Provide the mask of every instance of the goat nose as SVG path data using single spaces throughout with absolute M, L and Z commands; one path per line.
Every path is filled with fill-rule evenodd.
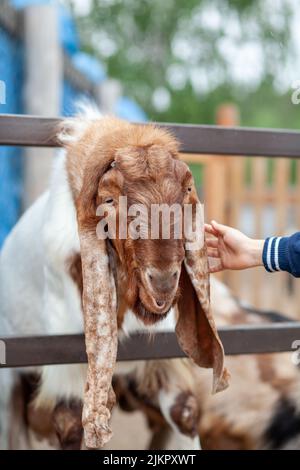
M 168 272 L 158 270 L 154 268 L 148 270 L 148 280 L 153 290 L 157 291 L 155 292 L 167 293 L 172 290 L 177 286 L 179 271 L 178 270 L 166 271 Z M 157 303 L 159 307 L 160 300 L 158 300 Z

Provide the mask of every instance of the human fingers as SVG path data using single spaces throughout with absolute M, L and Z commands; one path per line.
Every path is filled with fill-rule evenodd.
M 230 227 L 227 226 L 219 223 L 214 220 L 211 221 L 211 226 L 215 233 L 217 233 L 219 235 L 224 235 L 225 233 Z
M 216 236 L 216 233 L 214 229 L 211 224 L 209 224 L 205 223 L 204 225 L 205 231 L 206 233 L 211 234 L 215 236 Z
M 209 266 L 209 272 L 212 273 L 216 273 L 224 270 L 222 263 L 217 263 L 219 264 Z
M 218 249 L 214 248 L 208 248 L 207 251 L 207 255 L 212 258 L 220 258 L 220 254 Z
M 215 248 L 219 248 L 218 247 L 219 242 L 218 239 L 214 238 L 208 238 L 207 237 L 206 242 L 207 247 Z

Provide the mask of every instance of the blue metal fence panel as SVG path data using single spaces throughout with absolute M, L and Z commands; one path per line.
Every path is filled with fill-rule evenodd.
M 17 148 L 9 147 L 0 147 L 0 246 L 18 218 L 20 213 L 22 190 L 22 150 Z M 0 113 L 18 113 L 22 112 L 22 93 L 23 71 L 23 55 L 22 46 L 19 41 L 12 37 L 4 30 L 0 28 L 0 78 L 5 84 L 5 103 L 0 104 Z

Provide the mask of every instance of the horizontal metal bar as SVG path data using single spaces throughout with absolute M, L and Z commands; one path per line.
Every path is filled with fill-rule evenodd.
M 188 153 L 198 153 L 223 155 L 288 157 L 300 158 L 300 133 L 296 131 L 276 129 L 264 129 L 240 127 L 232 127 L 193 125 L 165 124 L 159 124 L 165 127 L 170 128 L 182 144 L 182 151 Z
M 58 146 L 55 136 L 56 136 L 58 126 L 61 120 L 57 118 L 48 118 L 36 117 L 24 115 L 20 116 L 16 115 L 4 115 L 0 115 L 0 145 L 22 146 L 53 147 Z
M 217 126 L 189 125 L 158 123 L 160 127 L 170 129 L 181 143 L 181 151 L 189 153 L 260 156 L 284 157 L 296 158 L 300 157 L 300 133 L 296 131 L 248 128 L 233 128 Z M 56 118 L 48 118 L 14 115 L 0 115 L 0 145 L 6 145 L 52 147 L 58 146 L 55 136 L 60 119 Z
M 87 359 L 85 350 L 84 337 L 81 333 L 77 335 L 64 335 L 37 337 L 1 338 L 2 351 L 6 349 L 6 364 L 1 365 L 0 367 L 13 367 L 38 366 L 53 364 L 85 363 Z M 300 322 L 288 322 L 279 324 L 253 325 L 244 325 L 220 328 L 219 332 L 227 355 L 262 353 L 270 353 L 291 351 L 293 342 L 300 339 Z M 175 334 L 171 333 L 157 333 L 153 338 L 144 333 L 134 335 L 128 339 L 120 342 L 118 350 L 118 361 L 160 359 L 180 357 L 185 357 L 178 344 Z

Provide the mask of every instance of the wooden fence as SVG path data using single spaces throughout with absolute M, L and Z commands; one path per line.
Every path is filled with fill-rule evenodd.
M 215 155 L 224 155 L 223 166 L 231 165 L 233 155 L 248 155 L 255 156 L 300 158 L 300 133 L 291 131 L 252 129 L 216 126 L 203 126 L 168 124 L 161 124 L 162 127 L 170 128 L 182 143 L 183 158 L 192 160 L 203 154 L 206 162 L 220 162 L 220 157 Z M 0 338 L 6 344 L 6 364 L 0 367 L 8 367 L 86 362 L 84 343 L 82 335 L 57 336 L 13 338 Z M 291 351 L 293 341 L 300 339 L 300 322 L 294 321 L 282 321 L 278 323 L 262 325 L 244 325 L 220 328 L 220 334 L 227 354 L 243 354 L 271 352 Z M 25 116 L 0 115 L 0 145 L 13 145 L 43 147 L 53 147 L 58 145 L 55 139 L 55 129 L 60 120 Z M 173 333 L 158 333 L 153 341 L 147 342 L 143 335 L 135 335 L 119 346 L 118 360 L 135 360 L 142 359 L 180 357 L 184 356 Z M 262 160 L 257 158 L 257 176 L 254 182 L 260 181 L 259 164 Z M 219 192 L 217 186 L 214 191 Z M 292 317 L 294 312 L 289 312 Z M 285 159 L 277 161 L 289 161 Z
M 268 150 L 270 143 L 266 140 L 263 148 L 256 152 L 257 158 L 237 158 L 235 151 L 230 158 L 219 155 L 214 156 L 189 154 L 183 156 L 185 160 L 192 163 L 198 163 L 204 166 L 204 172 L 203 199 L 205 203 L 206 220 L 213 218 L 220 222 L 240 229 L 250 236 L 261 239 L 274 235 L 283 236 L 293 233 L 300 227 L 300 161 L 293 159 L 297 156 L 280 147 L 275 153 Z M 297 289 L 297 281 L 286 273 L 276 273 L 271 275 L 262 268 L 252 270 L 222 273 L 219 277 L 230 287 L 235 295 L 254 306 L 258 308 L 269 309 L 277 309 L 294 318 L 300 318 L 300 289 Z M 217 123 L 224 126 L 230 126 L 239 125 L 238 110 L 233 105 L 225 105 L 220 107 L 217 113 Z M 241 138 L 245 140 L 243 156 L 253 155 L 247 141 L 251 136 L 240 134 Z M 232 133 L 233 145 L 236 145 L 236 136 Z M 278 142 L 273 139 L 273 143 L 276 147 Z M 253 134 L 253 139 L 257 139 L 257 134 Z M 266 139 L 273 138 L 270 134 Z M 288 156 L 292 158 L 282 158 Z
M 299 214 L 300 200 L 299 181 L 296 186 L 291 179 L 300 174 L 300 161 L 294 161 L 282 158 L 272 161 L 265 158 L 258 158 L 248 166 L 248 176 L 246 172 L 246 161 L 234 161 L 236 180 L 236 185 L 228 191 L 234 206 L 234 212 L 229 202 L 225 223 L 241 228 L 260 240 L 273 235 L 284 236 L 294 233 L 300 225 Z M 237 273 L 229 273 L 225 279 L 235 294 L 257 307 L 271 309 L 277 309 L 296 318 L 300 318 L 300 292 L 297 288 L 296 280 L 287 273 L 278 273 L 270 274 L 261 268 Z

